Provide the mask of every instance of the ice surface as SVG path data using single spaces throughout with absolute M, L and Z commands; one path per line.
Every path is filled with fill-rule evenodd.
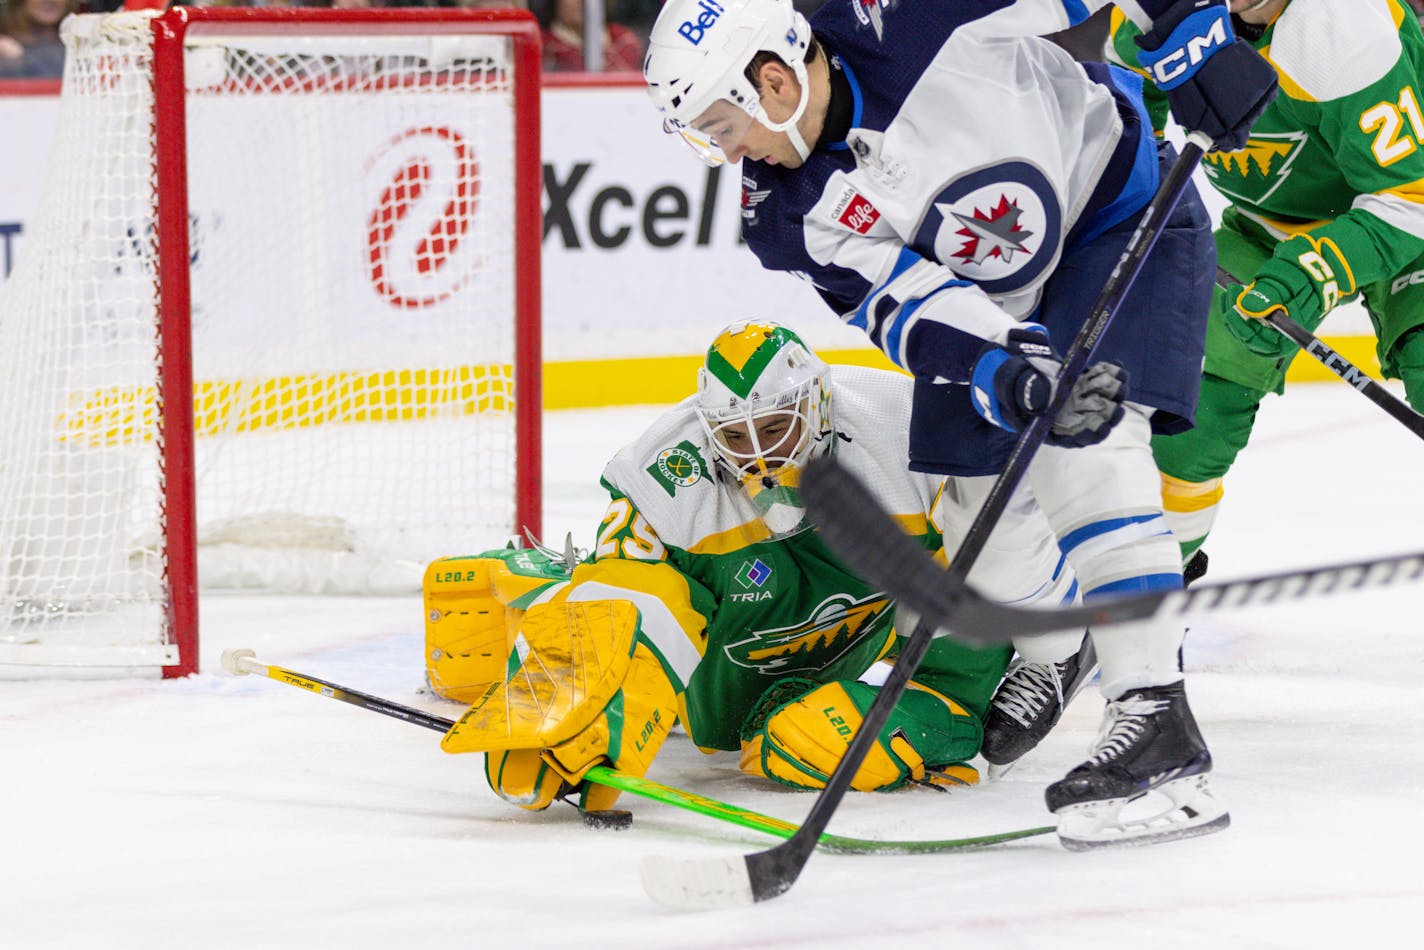
M 656 906 L 642 893 L 637 867 L 643 854 L 730 856 L 770 845 L 762 836 L 628 795 L 621 802 L 637 816 L 628 832 L 591 831 L 564 805 L 532 815 L 501 803 L 486 789 L 479 757 L 444 755 L 435 733 L 259 678 L 223 675 L 217 659 L 225 647 L 250 646 L 260 659 L 452 717 L 460 710 L 422 693 L 420 601 L 208 595 L 202 609 L 204 673 L 183 682 L 29 680 L 0 682 L 0 948 L 35 948 L 649 948 L 950 946 L 967 948 L 1260 947 L 1416 946 L 1424 897 L 1422 809 L 1424 793 L 1424 586 L 1216 616 L 1194 628 L 1186 643 L 1193 703 L 1217 761 L 1217 787 L 1230 803 L 1234 827 L 1216 836 L 1147 848 L 1070 855 L 1049 836 L 978 853 L 908 857 L 815 856 L 791 892 L 757 908 L 682 916 Z M 1213 578 L 1424 548 L 1424 446 L 1345 385 L 1317 384 L 1266 403 L 1255 439 L 1230 479 L 1219 529 L 1209 545 Z M 1041 789 L 1079 760 L 1097 730 L 1099 699 L 1089 690 L 1046 742 L 1001 782 L 947 794 L 920 789 L 848 798 L 831 830 L 866 837 L 953 837 L 1047 824 Z M 602 507 L 596 476 L 616 443 L 637 434 L 657 408 L 550 414 L 546 422 L 546 528 L 588 546 Z M 656 762 L 650 777 L 797 821 L 812 798 L 742 778 L 730 753 L 706 758 L 677 736 Z

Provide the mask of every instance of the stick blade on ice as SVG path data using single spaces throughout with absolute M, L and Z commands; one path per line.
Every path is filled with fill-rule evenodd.
M 644 889 L 653 900 L 667 907 L 683 911 L 724 909 L 751 905 L 757 901 L 745 857 L 736 857 L 689 860 L 650 855 L 643 858 L 640 868 Z

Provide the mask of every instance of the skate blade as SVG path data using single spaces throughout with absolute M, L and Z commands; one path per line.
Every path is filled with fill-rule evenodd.
M 1168 797 L 1172 805 L 1154 814 L 1140 818 L 1125 819 L 1120 815 L 1125 806 L 1144 797 L 1112 799 L 1067 806 L 1058 810 L 1060 843 L 1068 850 L 1081 851 L 1104 847 L 1144 846 L 1214 833 L 1229 827 L 1230 817 L 1225 806 L 1213 793 L 1208 774 L 1180 778 L 1163 784 L 1155 790 Z
M 986 771 L 989 782 L 997 781 L 1005 776 L 1014 768 L 1018 760 L 1015 760 L 1002 765 L 989 764 Z

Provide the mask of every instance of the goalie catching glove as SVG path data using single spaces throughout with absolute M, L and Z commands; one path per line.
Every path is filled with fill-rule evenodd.
M 991 343 L 983 348 L 971 372 L 971 389 L 975 410 L 989 422 L 1014 434 L 1022 430 L 1032 418 L 1050 410 L 1061 362 L 1053 349 L 1046 330 L 1038 324 L 1026 324 L 1010 331 L 1003 345 Z M 1046 440 L 1051 445 L 1079 447 L 1100 443 L 1123 416 L 1129 374 L 1116 364 L 1100 362 L 1089 365 L 1075 380 L 1070 394 L 1054 421 Z
M 1228 314 L 1226 325 L 1229 331 L 1253 353 L 1263 357 L 1281 358 L 1295 353 L 1296 344 L 1263 320 L 1272 313 L 1280 311 L 1312 333 L 1341 299 L 1355 292 L 1356 282 L 1349 264 L 1338 245 L 1329 238 L 1316 239 L 1308 235 L 1298 235 L 1278 244 L 1272 256 L 1258 270 L 1252 283 L 1244 288 L 1233 288 L 1232 297 L 1237 319 Z
M 523 808 L 540 810 L 576 790 L 583 810 L 599 811 L 612 807 L 620 791 L 583 781 L 589 769 L 604 763 L 630 775 L 643 776 L 677 717 L 677 693 L 656 655 L 640 636 L 639 611 L 627 600 L 601 600 L 538 605 L 528 609 L 520 622 L 507 678 L 492 683 L 442 739 L 442 749 L 451 753 L 486 752 L 486 778 L 499 797 Z
M 748 716 L 742 730 L 741 771 L 796 788 L 821 789 L 838 764 L 880 688 L 856 681 L 835 681 L 821 684 L 793 677 L 779 682 L 766 691 Z M 913 781 L 943 786 L 975 784 L 979 773 L 965 761 L 978 753 L 983 733 L 979 720 L 948 697 L 911 682 L 852 781 L 851 788 L 861 791 L 893 790 Z

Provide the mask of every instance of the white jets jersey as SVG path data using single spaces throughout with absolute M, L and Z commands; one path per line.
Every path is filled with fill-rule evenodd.
M 1139 210 L 1157 186 L 1157 151 L 1140 100 L 1140 79 L 1116 68 L 1074 62 L 1064 51 L 1036 35 L 1064 28 L 1102 4 L 1067 0 L 885 0 L 830 0 L 811 20 L 813 31 L 832 56 L 832 85 L 842 103 L 852 96 L 850 127 L 842 142 L 822 143 L 799 170 L 745 161 L 744 237 L 765 266 L 806 276 L 844 320 L 861 327 L 897 364 L 923 377 L 963 383 L 986 339 L 1001 342 L 1018 320 L 1030 319 L 1065 249 L 1095 237 Z M 933 323 L 938 331 L 911 339 L 912 328 Z M 1126 5 L 1136 20 L 1145 3 Z

